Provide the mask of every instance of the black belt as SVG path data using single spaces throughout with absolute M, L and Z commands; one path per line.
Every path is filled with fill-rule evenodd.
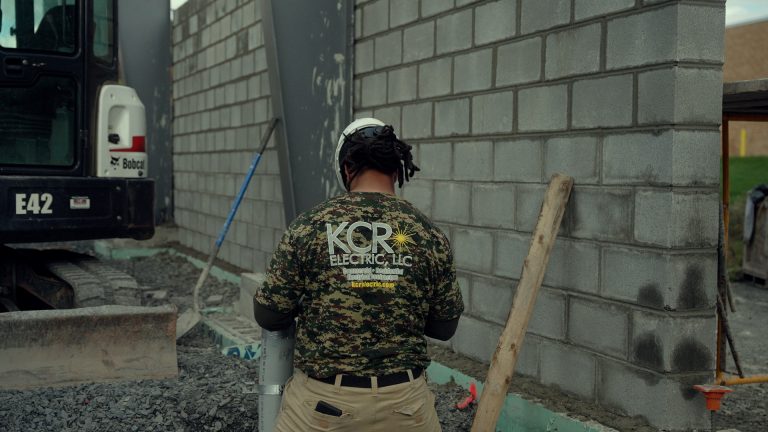
M 399 384 L 409 382 L 410 378 L 408 372 L 404 371 L 380 376 L 376 377 L 378 387 L 385 387 Z M 372 388 L 372 377 L 357 376 L 351 375 L 342 375 L 340 386 L 360 388 Z M 335 384 L 336 380 L 336 375 L 324 378 L 312 377 L 310 378 L 329 384 Z M 415 368 L 411 370 L 414 380 L 421 376 L 423 369 L 421 368 Z

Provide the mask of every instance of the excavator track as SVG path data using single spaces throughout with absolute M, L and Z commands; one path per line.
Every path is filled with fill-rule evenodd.
M 177 373 L 175 331 L 177 312 L 175 306 L 141 307 L 141 292 L 135 278 L 91 256 L 67 251 L 17 249 L 1 247 L 0 252 L 0 335 L 0 388 L 14 389 L 75 384 L 87 382 L 176 377 Z

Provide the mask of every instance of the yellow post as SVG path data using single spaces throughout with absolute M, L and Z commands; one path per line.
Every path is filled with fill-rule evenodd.
M 740 157 L 745 157 L 746 155 L 747 139 L 747 132 L 745 128 L 741 128 L 740 141 Z

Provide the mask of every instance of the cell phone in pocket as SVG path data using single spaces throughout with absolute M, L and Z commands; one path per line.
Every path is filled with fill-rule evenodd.
M 316 404 L 315 411 L 324 414 L 339 417 L 342 415 L 342 410 L 324 401 L 318 401 L 317 406 Z

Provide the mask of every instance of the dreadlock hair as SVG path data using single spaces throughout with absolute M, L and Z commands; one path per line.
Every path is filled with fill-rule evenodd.
M 412 146 L 398 139 L 391 125 L 364 128 L 346 137 L 339 156 L 339 164 L 345 184 L 348 188 L 354 178 L 367 169 L 374 169 L 385 174 L 397 173 L 398 185 L 401 189 L 404 182 L 409 180 L 419 168 L 413 163 Z M 349 171 L 348 179 L 344 170 L 345 165 Z

